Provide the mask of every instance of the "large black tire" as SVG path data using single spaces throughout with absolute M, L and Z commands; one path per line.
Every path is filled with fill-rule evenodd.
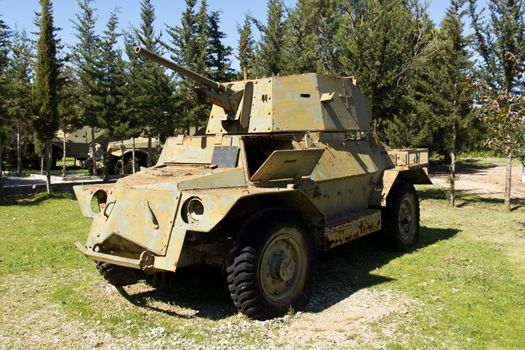
M 382 212 L 382 235 L 388 245 L 395 249 L 402 250 L 406 250 L 415 245 L 418 241 L 420 228 L 420 212 L 418 195 L 413 185 L 406 182 L 399 181 L 395 183 L 393 187 L 388 194 L 386 206 Z
M 129 285 L 137 283 L 140 279 L 145 277 L 141 271 L 130 268 L 119 266 L 113 264 L 101 262 L 97 262 L 96 264 L 99 272 L 109 283 L 117 287 Z
M 266 319 L 283 315 L 291 308 L 295 310 L 299 309 L 307 303 L 311 295 L 315 256 L 315 246 L 307 225 L 301 218 L 289 210 L 281 209 L 269 209 L 257 213 L 242 226 L 236 238 L 233 253 L 233 262 L 227 269 L 227 278 L 229 291 L 235 307 L 244 314 L 255 319 Z

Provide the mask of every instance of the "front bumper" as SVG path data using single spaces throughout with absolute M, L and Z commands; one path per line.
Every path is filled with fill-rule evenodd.
M 100 262 L 104 262 L 117 265 L 136 269 L 145 270 L 154 266 L 154 256 L 147 252 L 142 253 L 139 259 L 135 259 L 122 257 L 114 255 L 97 252 L 94 251 L 81 244 L 80 242 L 76 242 L 75 244 L 77 248 L 80 252 L 91 260 Z

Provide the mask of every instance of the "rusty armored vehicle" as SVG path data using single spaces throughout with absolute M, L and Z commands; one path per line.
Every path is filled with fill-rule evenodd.
M 369 102 L 350 78 L 337 78 L 313 74 L 274 77 L 225 83 L 214 82 L 144 49 L 137 48 L 136 53 L 167 67 L 196 82 L 198 96 L 212 105 L 205 136 L 174 136 L 168 139 L 156 164 L 113 184 L 74 187 L 83 215 L 94 218 L 86 244 L 77 243 L 78 249 L 97 264 L 102 274 L 113 284 L 131 284 L 160 272 L 174 272 L 183 267 L 198 264 L 219 265 L 226 272 L 229 291 L 235 307 L 252 318 L 263 319 L 283 314 L 291 307 L 297 309 L 307 302 L 311 293 L 315 254 L 380 230 L 383 239 L 399 249 L 415 245 L 419 231 L 419 200 L 413 184 L 431 184 L 427 175 L 428 151 L 424 149 L 390 149 L 378 141 L 371 131 L 372 116 Z M 92 210 L 91 201 L 98 201 L 98 210 Z

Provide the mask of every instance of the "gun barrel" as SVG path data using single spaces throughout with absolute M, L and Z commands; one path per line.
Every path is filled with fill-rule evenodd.
M 150 51 L 144 48 L 140 47 L 136 47 L 134 52 L 144 58 L 148 59 L 174 71 L 208 88 L 218 92 L 231 92 L 229 88 L 223 84 L 212 80 L 194 72 L 184 67 Z

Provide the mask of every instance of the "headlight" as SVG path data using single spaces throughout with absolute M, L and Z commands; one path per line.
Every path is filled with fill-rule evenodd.
M 182 216 L 183 220 L 187 223 L 194 223 L 200 220 L 204 213 L 204 207 L 202 201 L 197 197 L 191 197 L 184 203 L 182 211 Z

